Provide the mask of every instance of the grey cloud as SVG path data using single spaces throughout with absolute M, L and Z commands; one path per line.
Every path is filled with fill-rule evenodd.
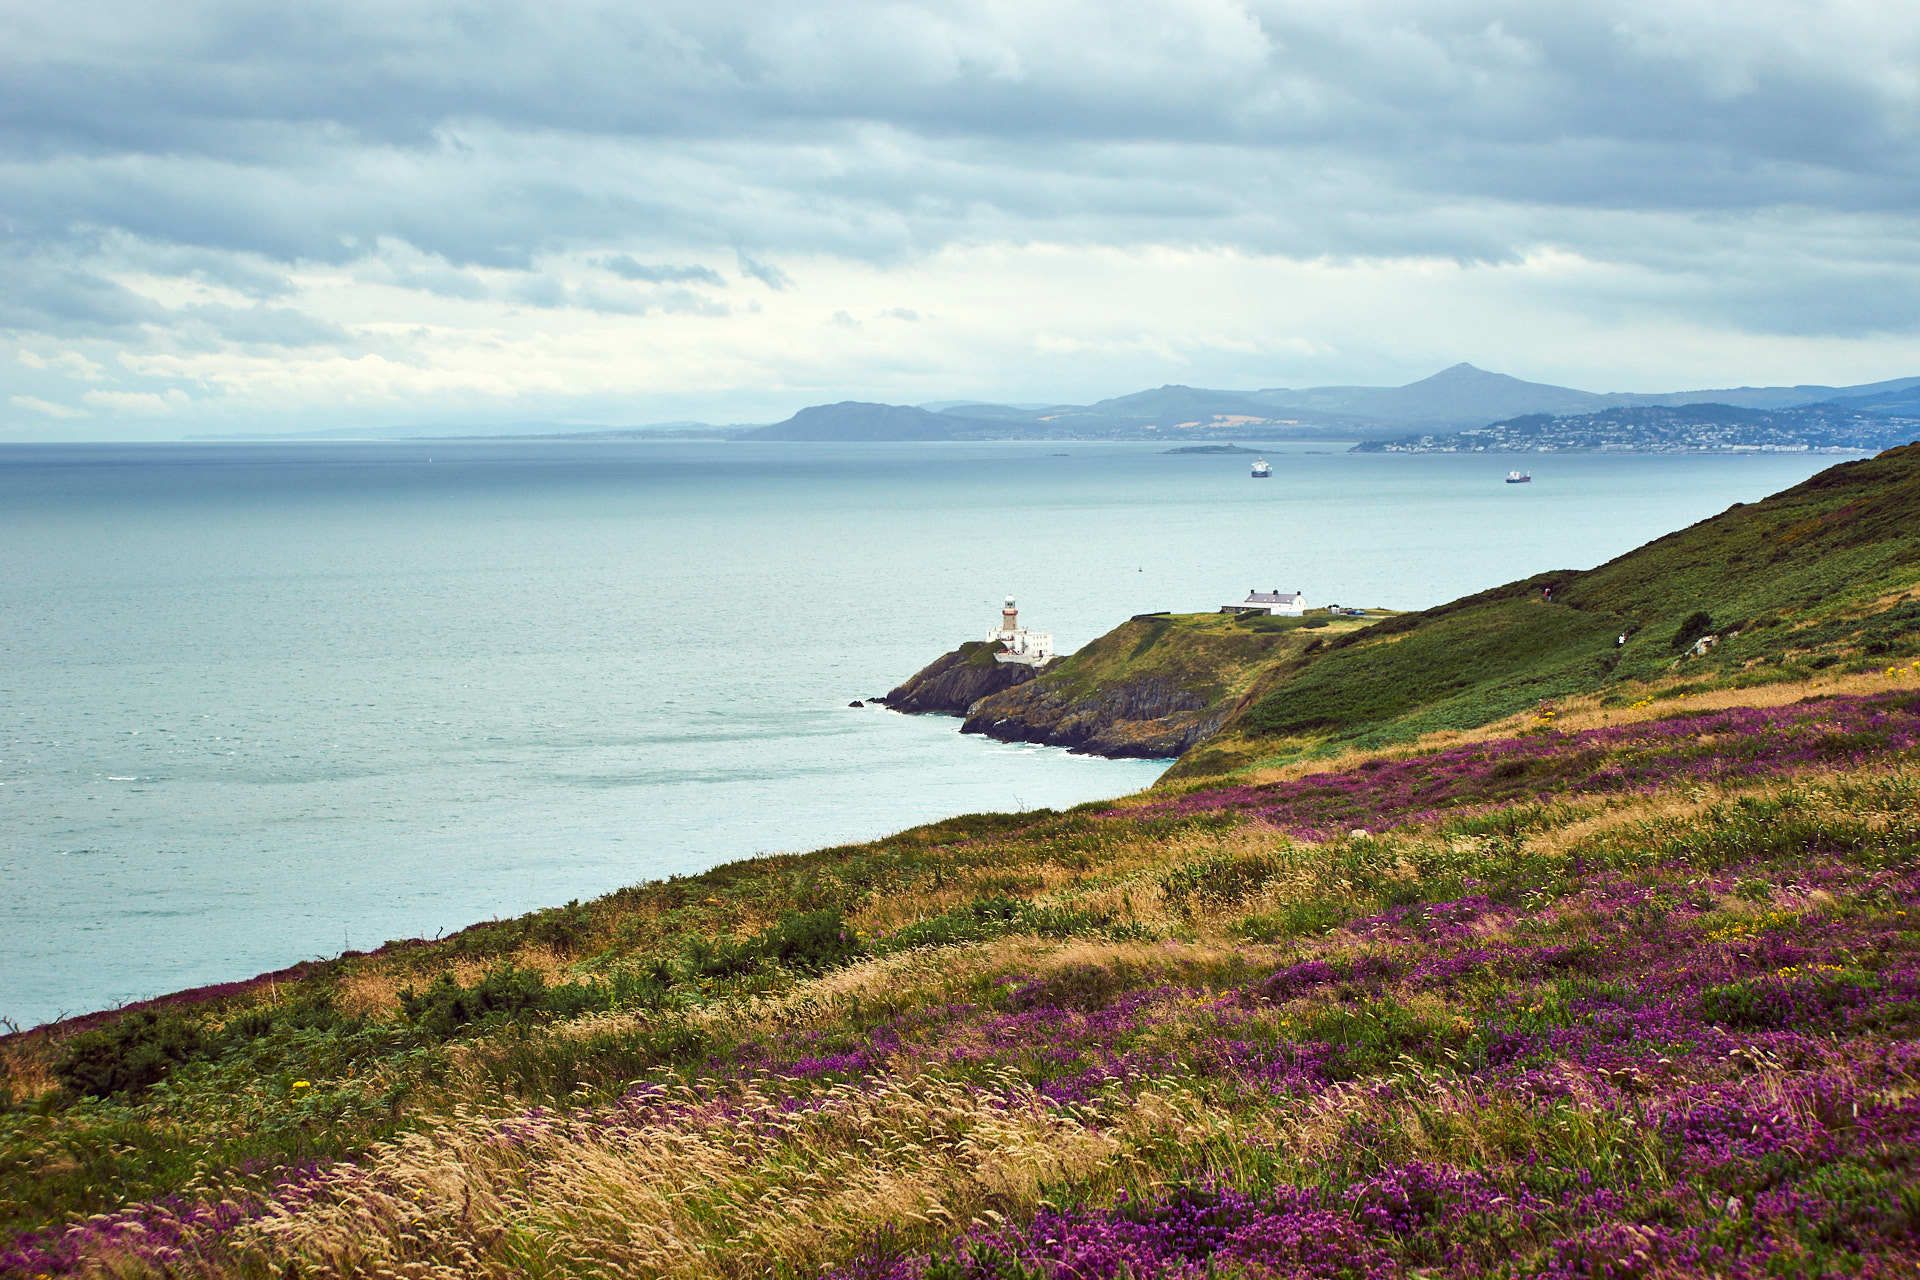
M 670 289 L 650 291 L 610 291 L 587 285 L 571 285 L 551 275 L 529 274 L 500 292 L 505 299 L 541 309 L 576 309 L 606 314 L 639 316 L 658 313 L 718 316 L 728 314 L 728 307 L 686 289 Z
M 1508 0 L 1354 0 L 1338 5 L 1141 0 L 1123 25 L 1092 1 L 1001 9 L 825 0 L 770 9 L 736 0 L 595 1 L 562 9 L 351 2 L 312 12 L 234 0 L 188 0 L 158 8 L 119 0 L 87 13 L 13 5 L 0 22 L 0 222 L 12 239 L 0 325 L 102 333 L 138 329 L 158 309 L 104 277 L 113 265 L 189 278 L 265 302 L 284 297 L 288 264 L 326 264 L 442 297 L 623 313 L 725 311 L 693 289 L 727 283 L 708 262 L 734 251 L 740 276 L 783 291 L 790 257 L 829 254 L 891 265 L 953 245 L 994 241 L 1201 245 L 1333 260 L 1417 255 L 1505 265 L 1547 245 L 1624 269 L 1674 272 L 1667 303 L 1707 322 L 1841 334 L 1901 327 L 1909 278 L 1859 265 L 1911 257 L 1920 191 L 1920 139 L 1909 67 L 1920 60 L 1920 13 L 1832 4 L 1709 9 L 1650 0 L 1543 6 Z M 571 253 L 639 290 L 533 278 L 540 263 Z M 1717 289 L 1693 288 L 1692 254 L 1710 254 Z M 1821 279 L 1848 285 L 1806 306 Z M 501 284 L 475 270 L 530 274 Z
M 178 244 L 141 241 L 122 235 L 104 236 L 90 248 L 96 258 L 118 260 L 129 268 L 157 275 L 178 277 L 232 291 L 254 300 L 282 299 L 293 292 L 293 285 L 283 270 L 248 255 Z
M 300 347 L 347 343 L 352 336 L 343 328 L 289 307 L 269 306 L 232 307 L 219 304 L 197 304 L 169 314 L 169 323 L 176 326 L 200 327 L 219 342 L 253 346 Z
M 403 288 L 417 290 L 443 297 L 464 300 L 480 300 L 491 296 L 491 291 L 484 280 L 472 272 L 442 265 L 394 269 L 381 275 L 382 281 Z
M 92 271 L 64 263 L 38 260 L 26 253 L 0 255 L 7 282 L 0 292 L 0 329 L 70 335 L 105 335 L 127 331 L 165 316 L 165 309 L 114 281 Z
M 760 261 L 741 253 L 739 257 L 739 267 L 742 274 L 763 284 L 774 291 L 783 291 L 791 287 L 793 282 L 790 276 L 774 265 Z
M 723 287 L 725 282 L 718 272 L 708 267 L 696 265 L 650 264 L 641 262 L 627 254 L 618 254 L 599 259 L 597 265 L 625 280 L 652 283 L 697 283 Z
M 1448 5 L 1360 4 L 1342 8 L 1145 4 L 1137 31 L 1104 36 L 1070 8 L 1012 23 L 921 5 L 875 12 L 828 3 L 767 12 L 726 4 L 585 7 L 568 17 L 503 10 L 469 23 L 436 11 L 350 5 L 339 21 L 273 18 L 243 6 L 182 5 L 67 30 L 47 21 L 11 44 L 13 100 L 0 151 L 13 157 L 15 216 L 43 236 L 59 235 L 75 216 L 159 239 L 247 249 L 283 259 L 348 262 L 388 235 L 462 263 L 525 267 L 540 250 L 621 239 L 633 229 L 667 242 L 744 240 L 761 256 L 817 248 L 872 257 L 915 252 L 1002 225 L 1014 233 L 1239 240 L 1240 225 L 1218 214 L 1251 186 L 1289 202 L 1305 252 L 1378 252 L 1382 247 L 1318 177 L 1331 169 L 1365 199 L 1730 211 L 1786 203 L 1830 210 L 1906 210 L 1920 195 L 1911 108 L 1866 50 L 1835 40 L 1811 54 L 1783 20 L 1743 53 L 1706 29 L 1667 31 L 1651 5 L 1537 8 L 1482 0 Z M 1442 226 L 1424 251 L 1462 252 Z

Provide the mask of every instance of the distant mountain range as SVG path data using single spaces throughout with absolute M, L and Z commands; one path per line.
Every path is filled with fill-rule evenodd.
M 1516 378 L 1461 363 L 1401 387 L 1339 386 L 1237 390 L 1168 385 L 1084 404 L 1021 404 L 944 400 L 904 406 L 851 400 L 811 406 L 771 425 L 717 425 L 688 421 L 621 427 L 539 422 L 486 428 L 455 422 L 317 433 L 344 438 L 739 439 L 808 442 L 1047 440 L 1135 440 L 1181 445 L 1240 441 L 1337 440 L 1408 452 L 1603 447 L 1576 439 L 1607 440 L 1607 447 L 1696 447 L 1675 443 L 1697 424 L 1704 440 L 1715 423 L 1728 429 L 1714 437 L 1728 442 L 1761 420 L 1739 416 L 1737 409 L 1772 413 L 1763 442 L 1815 447 L 1838 431 L 1850 441 L 1873 439 L 1882 419 L 1920 418 L 1920 376 L 1842 387 L 1811 384 L 1647 393 L 1596 393 Z M 1713 405 L 1714 414 L 1673 417 L 1611 414 L 1614 410 Z M 1857 415 L 1852 429 L 1836 423 L 1838 410 Z M 1799 419 L 1784 411 L 1837 406 Z M 312 437 L 306 432 L 233 438 Z
M 1404 440 L 1540 416 L 1551 419 L 1603 414 L 1612 409 L 1713 404 L 1732 410 L 1780 410 L 1835 402 L 1863 415 L 1893 415 L 1912 409 L 1920 392 L 1920 377 L 1844 387 L 1817 385 L 1730 388 L 1645 394 L 1591 392 L 1522 380 L 1462 363 L 1402 387 L 1343 386 L 1225 390 L 1170 385 L 1082 405 L 1035 406 L 949 401 L 914 407 L 848 402 L 810 407 L 779 423 L 729 432 L 737 438 L 803 441 L 1050 439 L 1313 439 Z

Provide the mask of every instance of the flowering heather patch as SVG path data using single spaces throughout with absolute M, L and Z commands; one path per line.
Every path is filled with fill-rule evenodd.
M 1123 1194 L 1115 1207 L 1098 1211 L 1042 1209 L 1028 1225 L 974 1231 L 955 1243 L 949 1255 L 933 1258 L 868 1254 L 834 1274 L 834 1280 L 921 1280 L 930 1275 L 977 1280 L 1037 1274 L 1079 1277 L 1142 1276 L 1201 1277 L 1244 1269 L 1265 1276 L 1384 1276 L 1393 1274 L 1388 1258 L 1348 1214 L 1324 1206 L 1313 1192 L 1286 1187 L 1255 1197 L 1229 1187 L 1185 1186 L 1150 1201 L 1131 1201 Z
M 1377 830 L 1438 819 L 1450 812 L 1525 802 L 1550 802 L 1567 796 L 1643 792 L 1687 782 L 1719 782 L 1805 770 L 1882 763 L 1920 748 L 1920 695 L 1907 693 L 1816 699 L 1779 707 L 1726 709 L 1639 723 L 1571 732 L 1546 731 L 1455 746 L 1395 759 L 1375 758 L 1354 767 L 1268 784 L 1201 790 L 1123 813 L 1188 816 L 1223 811 L 1247 815 L 1306 839 L 1321 839 L 1353 827 Z
M 98 1215 L 66 1229 L 55 1229 L 21 1237 L 0 1252 L 0 1275 L 60 1275 L 82 1273 L 102 1258 L 125 1257 L 155 1268 L 184 1268 L 208 1261 L 207 1254 L 235 1229 L 275 1210 L 285 1212 L 302 1203 L 325 1175 L 319 1167 L 311 1164 L 278 1171 L 267 1191 L 207 1199 L 172 1196 L 130 1206 L 113 1214 Z
M 23 1233 L 0 1253 L 0 1274 L 146 1277 L 756 1275 L 1053 1280 L 1127 1276 L 1568 1277 L 1912 1275 L 1920 1264 L 1920 772 L 1878 771 L 1751 789 L 1702 811 L 1622 810 L 1575 833 L 1541 826 L 1492 838 L 1417 831 L 1308 849 L 1258 825 L 1171 836 L 1168 822 L 1089 821 L 1128 861 L 1123 875 L 1088 866 L 1084 900 L 1056 896 L 1046 910 L 1130 922 L 1131 930 L 989 932 L 904 952 L 862 927 L 867 954 L 822 971 L 675 986 L 671 1004 L 480 1024 L 441 1046 L 380 1029 L 295 1028 L 178 1070 L 144 1099 L 0 1116 L 0 1178 L 9 1193 L 144 1134 L 212 1134 L 286 1116 L 288 1174 L 201 1162 L 188 1181 Z M 306 1143 L 358 1106 L 408 1123 L 305 1169 Z M 1266 910 L 1279 894 L 1327 925 L 1252 945 L 1223 912 Z M 1822 719 L 1789 720 L 1781 738 L 1854 722 L 1825 703 Z M 1062 848 L 1025 832 L 998 847 L 1058 859 Z M 968 900 L 943 882 L 922 918 L 954 913 Z

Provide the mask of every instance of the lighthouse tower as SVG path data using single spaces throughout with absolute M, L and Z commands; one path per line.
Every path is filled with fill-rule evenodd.
M 1002 611 L 999 630 L 989 634 L 987 642 L 999 646 L 993 657 L 999 663 L 1017 663 L 1036 667 L 1044 665 L 1054 657 L 1052 636 L 1048 633 L 1035 632 L 1020 627 L 1016 602 L 1013 597 L 1007 597 Z

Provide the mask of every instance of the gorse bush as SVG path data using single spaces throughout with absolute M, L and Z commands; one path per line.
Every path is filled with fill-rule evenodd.
M 581 948 L 592 932 L 592 916 L 589 908 L 575 900 L 562 907 L 536 913 L 527 919 L 526 935 L 529 941 L 545 946 L 562 955 L 573 954 Z
M 735 979 L 757 972 L 762 968 L 764 958 L 760 949 L 751 942 L 724 938 L 693 937 L 686 940 L 681 949 L 679 970 L 686 979 L 693 981 Z
M 343 1017 L 327 995 L 304 995 L 280 1005 L 261 1005 L 241 1010 L 220 1027 L 220 1039 L 226 1045 L 240 1044 L 284 1032 L 325 1031 L 356 1024 L 357 1020 Z
M 162 1080 L 177 1066 L 205 1054 L 209 1044 L 197 1025 L 179 1013 L 144 1010 L 123 1016 L 107 1026 L 82 1033 L 69 1041 L 54 1068 L 55 1076 L 74 1094 L 98 1097 L 138 1094 Z
M 693 937 L 682 945 L 680 968 L 686 977 L 694 981 L 736 979 L 760 972 L 771 964 L 795 973 L 817 973 L 849 963 L 863 954 L 862 944 L 837 907 L 783 914 L 774 925 L 745 939 Z
M 849 963 L 862 954 L 861 943 L 838 909 L 823 909 L 801 913 L 789 913 L 759 937 L 758 948 L 769 960 L 796 972 L 817 973 Z
M 518 1015 L 546 1008 L 549 987 L 539 973 L 506 964 L 487 971 L 473 986 L 463 986 L 451 973 L 442 973 L 422 992 L 409 987 L 399 993 L 402 1013 L 418 1030 L 433 1038 L 446 1039 L 468 1026 L 490 1018 Z

